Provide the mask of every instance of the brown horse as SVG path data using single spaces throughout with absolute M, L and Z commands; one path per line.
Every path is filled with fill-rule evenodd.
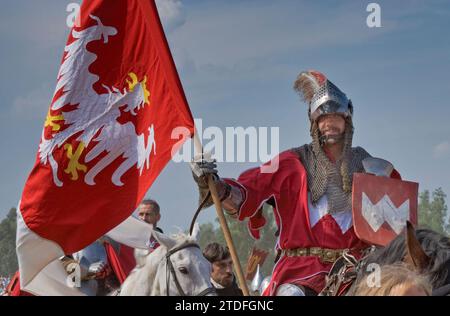
M 358 266 L 356 278 L 347 295 L 352 295 L 358 283 L 372 271 L 367 268 L 370 264 L 377 263 L 379 266 L 397 264 L 403 262 L 412 270 L 428 278 L 433 288 L 433 295 L 450 295 L 450 238 L 428 229 L 414 229 L 411 223 L 408 222 L 405 233 L 398 236 L 385 247 L 377 249 L 367 256 Z

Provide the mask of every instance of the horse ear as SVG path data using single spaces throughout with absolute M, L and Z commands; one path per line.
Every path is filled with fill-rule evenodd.
M 429 265 L 431 260 L 426 254 L 416 236 L 414 226 L 407 220 L 406 235 L 406 255 L 403 261 L 414 267 L 417 271 L 421 272 L 425 270 Z
M 193 229 L 191 235 L 192 238 L 197 241 L 199 236 L 200 231 L 200 227 L 198 223 L 195 223 L 193 227 Z
M 158 241 L 158 243 L 168 249 L 170 249 L 174 247 L 176 243 L 176 241 L 168 236 L 157 231 L 153 230 L 152 232 L 152 236 Z

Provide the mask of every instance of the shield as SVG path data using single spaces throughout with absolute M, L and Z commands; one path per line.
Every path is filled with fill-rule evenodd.
M 412 224 L 417 225 L 418 219 L 417 213 L 418 197 L 418 183 L 405 181 L 363 173 L 355 173 L 353 179 L 353 192 L 352 197 L 353 219 L 354 227 L 356 235 L 363 241 L 375 245 L 384 246 L 401 233 L 406 226 L 408 219 Z

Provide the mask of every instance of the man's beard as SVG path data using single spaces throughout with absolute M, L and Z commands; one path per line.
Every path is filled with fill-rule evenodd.
M 319 140 L 321 145 L 331 145 L 343 142 L 344 140 L 344 133 L 340 133 L 342 134 L 334 135 L 324 135 L 320 136 Z
M 232 284 L 234 279 L 233 275 L 231 275 L 223 277 L 221 281 L 221 285 L 225 287 L 230 287 Z

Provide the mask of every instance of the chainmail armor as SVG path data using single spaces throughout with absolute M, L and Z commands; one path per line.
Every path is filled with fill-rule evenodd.
M 315 205 L 321 197 L 326 194 L 330 213 L 335 213 L 352 209 L 352 194 L 351 196 L 353 172 L 364 172 L 362 160 L 371 156 L 361 147 L 352 148 L 353 126 L 351 120 L 347 120 L 344 138 L 344 147 L 342 157 L 333 164 L 329 159 L 323 150 L 319 140 L 319 131 L 316 123 L 313 123 L 311 130 L 313 142 L 291 150 L 298 155 L 307 172 L 308 189 L 311 195 L 311 201 Z

